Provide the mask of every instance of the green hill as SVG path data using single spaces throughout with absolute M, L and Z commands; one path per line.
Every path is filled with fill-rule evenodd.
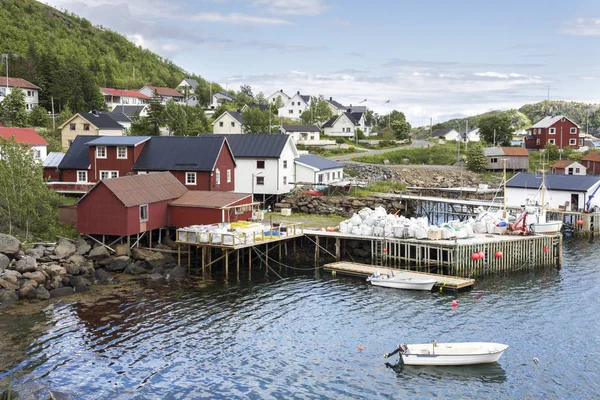
M 40 104 L 50 110 L 50 98 L 54 96 L 55 106 L 58 110 L 68 104 L 73 111 L 82 111 L 102 107 L 103 103 L 97 87 L 118 87 L 128 89 L 136 89 L 146 85 L 174 87 L 186 76 L 197 79 L 200 84 L 208 86 L 207 82 L 200 77 L 189 74 L 169 60 L 133 44 L 123 36 L 106 28 L 93 26 L 88 20 L 69 13 L 64 13 L 34 0 L 0 0 L 0 54 L 9 54 L 9 75 L 26 79 L 42 88 Z M 4 62 L 3 67 L 0 74 L 4 76 Z M 220 89 L 217 85 L 213 85 L 216 90 Z

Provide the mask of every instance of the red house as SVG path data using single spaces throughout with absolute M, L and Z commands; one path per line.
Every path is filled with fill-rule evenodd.
M 583 145 L 583 138 L 579 138 L 580 129 L 577 124 L 567 117 L 561 115 L 553 117 L 549 116 L 544 118 L 529 128 L 529 135 L 525 137 L 525 147 L 528 149 L 544 149 L 547 144 L 554 144 L 560 149 L 567 147 L 576 149 Z
M 591 152 L 581 158 L 581 163 L 586 167 L 589 174 L 593 174 L 595 175 L 600 174 L 600 152 Z
M 221 222 L 226 222 L 247 221 L 252 215 L 251 194 L 246 194 L 225 192 L 188 191 L 179 198 L 172 201 L 169 205 L 169 222 L 171 227 L 184 227 L 194 225 L 213 224 Z
M 133 166 L 140 156 L 146 144 L 151 138 L 147 136 L 100 136 L 84 145 L 88 147 L 89 167 L 88 182 L 96 182 L 103 179 L 114 178 L 133 174 Z

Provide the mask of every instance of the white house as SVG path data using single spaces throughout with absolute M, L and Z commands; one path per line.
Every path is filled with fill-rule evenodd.
M 108 110 L 112 110 L 120 106 L 128 106 L 130 105 L 135 106 L 147 104 L 150 97 L 136 90 L 129 90 L 113 88 L 100 88 L 100 92 L 103 97 Z
M 309 154 L 301 156 L 295 160 L 295 166 L 296 184 L 327 184 L 341 181 L 344 175 L 343 170 L 344 165 L 340 163 L 312 154 Z
M 23 91 L 25 95 L 26 110 L 30 111 L 39 104 L 39 92 L 41 89 L 37 86 L 21 78 L 4 77 L 0 77 L 0 102 L 3 101 L 5 96 L 9 94 L 12 90 L 19 89 Z
M 329 100 L 325 99 L 325 100 L 329 106 L 334 115 L 340 115 L 347 111 L 348 107 L 347 107 L 336 101 L 331 97 L 329 97 Z
M 108 116 L 112 119 L 118 123 L 125 129 L 130 129 L 132 121 L 131 118 L 124 113 L 120 112 L 120 108 L 115 108 L 115 110 L 111 112 L 100 112 Z
M 480 132 L 479 128 L 476 128 L 471 130 L 467 133 L 463 132 L 460 133 L 461 139 L 464 142 L 479 142 L 480 140 Z
M 195 92 L 196 88 L 199 86 L 198 82 L 194 79 L 188 78 L 184 78 L 177 87 L 177 89 L 184 97 L 184 103 L 189 106 L 196 106 L 198 103 L 197 98 Z
M 276 103 L 278 97 L 280 99 L 282 104 L 287 104 L 289 100 L 290 102 L 291 97 L 285 93 L 284 93 L 282 89 L 270 95 L 267 99 L 270 104 L 272 104 Z
M 545 176 L 545 184 L 546 188 L 544 196 L 548 209 L 557 209 L 564 206 L 567 210 L 585 210 L 591 207 L 600 205 L 600 176 L 582 175 L 557 175 L 549 174 Z M 506 201 L 508 206 L 521 206 L 526 204 L 528 200 L 533 203 L 541 203 L 541 193 L 540 189 L 543 175 L 539 174 L 520 172 L 506 182 Z
M 299 90 L 295 95 L 291 97 L 287 103 L 282 107 L 278 109 L 278 117 L 299 120 L 302 113 L 309 107 L 311 99 L 309 95 L 301 95 Z
M 313 142 L 320 142 L 320 129 L 315 125 L 297 125 L 283 124 L 280 128 L 280 134 L 289 134 L 293 139 L 296 144 L 305 144 Z
M 369 123 L 367 124 L 364 113 L 358 112 L 346 112 L 338 116 L 332 118 L 323 125 L 324 134 L 330 136 L 355 138 L 356 133 L 356 129 L 361 129 L 366 136 L 369 136 L 371 132 Z
M 294 161 L 299 155 L 291 135 L 267 134 L 254 134 L 252 135 L 222 135 L 227 138 L 236 161 L 235 182 L 235 192 L 244 193 L 254 193 L 257 200 L 265 201 L 272 197 L 289 193 L 294 187 L 295 178 Z
M 184 96 L 175 89 L 163 87 L 145 86 L 137 91 L 141 93 L 149 97 L 149 98 L 153 97 L 155 92 L 156 92 L 161 99 L 161 104 L 166 104 L 170 99 L 179 104 L 183 104 Z
M 30 146 L 32 152 L 36 161 L 43 162 L 47 156 L 47 148 L 48 144 L 46 140 L 41 137 L 33 128 L 18 128 L 0 127 L 0 139 L 9 140 L 12 138 L 18 143 L 25 145 Z
M 457 131 L 451 128 L 442 128 L 434 130 L 431 134 L 432 139 L 433 138 L 437 138 L 442 139 L 448 141 L 456 141 L 460 140 L 461 136 Z
M 234 102 L 236 101 L 236 97 L 228 93 L 222 92 L 217 92 L 212 95 L 210 107 L 214 109 L 215 108 L 216 108 L 220 105 L 227 102 Z
M 148 105 L 124 105 L 116 107 L 111 111 L 115 112 L 119 112 L 126 115 L 130 119 L 136 116 L 144 117 L 148 115 Z
M 226 111 L 218 117 L 213 123 L 213 134 L 243 134 L 243 118 L 240 112 Z
M 586 175 L 587 169 L 585 166 L 577 162 L 569 160 L 560 160 L 555 162 L 551 167 L 552 174 L 575 175 Z

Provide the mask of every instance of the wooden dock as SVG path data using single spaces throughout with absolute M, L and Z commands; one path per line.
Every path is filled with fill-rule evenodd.
M 394 276 L 401 274 L 406 277 L 421 278 L 426 277 L 436 280 L 435 289 L 441 291 L 447 290 L 454 291 L 462 291 L 471 289 L 475 282 L 475 279 L 464 278 L 413 271 L 405 269 L 389 268 L 364 264 L 349 262 L 335 262 L 324 265 L 324 270 L 332 272 L 334 274 L 339 274 L 362 277 L 368 277 L 377 271 L 383 275 L 387 275 L 390 270 Z

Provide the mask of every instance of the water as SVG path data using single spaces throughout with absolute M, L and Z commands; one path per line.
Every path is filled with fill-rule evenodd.
M 28 386 L 42 385 L 78 398 L 101 399 L 268 398 L 452 398 L 535 399 L 594 398 L 600 394 L 600 323 L 598 318 L 600 278 L 600 245 L 578 240 L 565 240 L 564 269 L 517 273 L 479 280 L 473 291 L 455 296 L 371 287 L 359 279 L 307 275 L 228 285 L 222 282 L 206 287 L 184 287 L 150 284 L 139 290 L 105 296 L 99 303 L 56 303 L 38 314 L 24 318 L 0 317 L 0 340 L 12 339 L 11 350 L 0 348 L 0 380 L 5 386 L 10 378 L 14 388 L 26 390 Z M 386 367 L 382 354 L 394 350 L 396 343 L 432 341 L 494 341 L 511 345 L 498 364 L 483 366 L 434 368 L 428 367 L 406 367 L 400 374 Z M 450 305 L 454 298 L 460 303 L 455 311 Z

